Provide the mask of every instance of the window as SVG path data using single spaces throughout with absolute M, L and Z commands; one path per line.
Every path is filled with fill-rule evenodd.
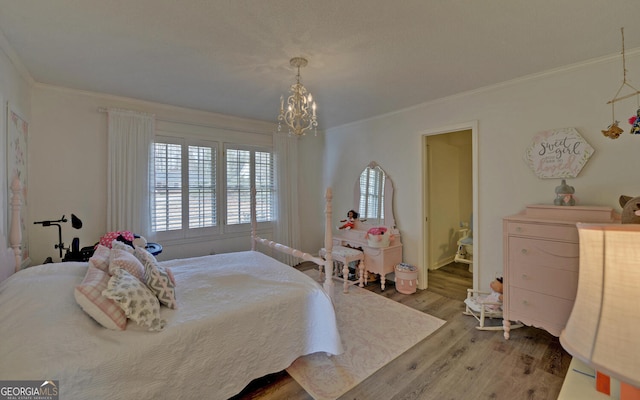
M 251 187 L 254 183 L 256 190 L 256 222 L 274 221 L 275 189 L 273 174 L 273 155 L 269 152 L 232 146 L 228 146 L 225 151 L 226 161 L 226 225 L 233 225 L 251 223 Z
M 152 231 L 157 232 L 182 231 L 185 226 L 188 230 L 217 227 L 216 157 L 217 153 L 217 143 L 213 142 L 187 143 L 183 140 L 175 140 L 158 138 L 154 146 L 154 178 L 152 202 Z
M 251 214 L 251 187 L 256 186 L 256 214 L 258 223 L 270 222 L 274 220 L 276 203 L 273 161 L 273 156 L 269 148 L 229 144 L 225 145 L 224 158 L 218 156 L 219 142 L 185 138 L 157 136 L 154 145 L 154 163 L 152 205 L 152 228 L 161 240 L 179 239 L 226 232 L 237 232 L 250 230 Z M 222 185 L 217 184 L 218 180 L 226 183 Z

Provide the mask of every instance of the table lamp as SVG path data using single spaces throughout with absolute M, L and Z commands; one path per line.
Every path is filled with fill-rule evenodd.
M 598 375 L 596 384 L 597 390 L 609 394 L 606 387 L 609 376 L 620 381 L 620 400 L 640 399 L 640 224 L 627 224 L 615 225 L 578 223 L 580 246 L 579 277 L 576 299 L 568 322 L 560 337 L 560 342 L 567 352 L 594 368 Z

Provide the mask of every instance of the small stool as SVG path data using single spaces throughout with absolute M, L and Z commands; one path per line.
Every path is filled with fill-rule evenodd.
M 344 293 L 348 293 L 348 285 L 358 283 L 360 287 L 364 287 L 363 281 L 364 279 L 364 253 L 359 250 L 342 246 L 334 246 L 332 250 L 332 255 L 333 261 L 340 262 L 343 264 L 343 274 L 342 279 L 344 283 Z M 358 261 L 359 273 L 359 279 L 351 283 L 348 278 L 349 274 L 348 264 L 354 261 Z M 324 258 L 326 254 L 326 248 L 321 248 L 319 252 L 320 256 Z M 319 266 L 320 273 L 322 274 L 322 266 Z M 331 273 L 333 276 L 333 267 Z M 330 271 L 325 271 L 326 273 Z

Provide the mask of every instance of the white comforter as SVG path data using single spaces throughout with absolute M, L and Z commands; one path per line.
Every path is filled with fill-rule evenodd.
M 168 321 L 163 332 L 150 332 L 140 329 L 130 321 L 126 331 L 112 331 L 99 326 L 75 302 L 73 288 L 83 280 L 87 263 L 70 263 L 50 264 L 29 268 L 14 275 L 0 285 L 0 380 L 59 380 L 60 399 L 139 399 L 144 398 L 225 399 L 241 391 L 251 380 L 287 368 L 298 356 L 321 351 L 339 355 L 342 349 L 332 302 L 318 283 L 302 273 L 258 252 L 239 252 L 160 263 L 172 269 L 176 280 L 177 311 L 162 307 L 162 317 Z

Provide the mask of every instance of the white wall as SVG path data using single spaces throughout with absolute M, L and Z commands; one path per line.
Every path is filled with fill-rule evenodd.
M 58 219 L 64 214 L 68 219 L 73 212 L 84 222 L 81 230 L 73 230 L 69 222 L 63 226 L 63 241 L 68 247 L 73 237 L 79 237 L 81 246 L 93 245 L 106 231 L 107 139 L 107 115 L 97 111 L 101 107 L 123 108 L 156 114 L 157 121 L 170 121 L 249 132 L 271 136 L 275 124 L 244 119 L 94 93 L 83 92 L 40 84 L 36 84 L 33 89 L 32 114 L 29 149 L 30 176 L 29 211 L 29 221 Z M 163 242 L 164 250 L 158 259 L 179 258 L 227 251 L 246 250 L 251 246 L 248 237 L 236 237 L 232 239 L 225 239 L 214 242 L 207 239 L 186 245 L 182 243 L 168 244 Z M 31 225 L 29 235 L 33 263 L 40 263 L 49 255 L 58 260 L 58 252 L 53 247 L 58 237 L 56 228 Z
M 405 262 L 422 266 L 422 200 L 421 137 L 424 132 L 474 121 L 478 121 L 478 170 L 479 192 L 475 240 L 480 247 L 474 259 L 478 263 L 480 288 L 487 289 L 496 272 L 502 272 L 502 217 L 521 211 L 528 204 L 553 204 L 554 189 L 560 182 L 555 179 L 538 179 L 523 161 L 523 156 L 534 135 L 544 130 L 574 126 L 594 148 L 595 153 L 577 178 L 568 180 L 576 189 L 579 204 L 605 206 L 620 210 L 617 201 L 620 194 L 640 195 L 640 136 L 625 135 L 614 141 L 600 134 L 611 122 L 611 107 L 606 104 L 621 84 L 621 56 L 610 57 L 545 73 L 425 104 L 395 113 L 328 130 L 326 134 L 326 162 L 324 166 L 324 183 L 334 188 L 334 209 L 347 209 L 351 203 L 351 188 L 358 172 L 371 160 L 378 162 L 389 174 L 395 185 L 395 207 L 397 224 L 402 233 Z M 636 113 L 637 101 L 633 98 L 616 104 L 616 116 L 628 133 L 627 119 Z M 627 52 L 628 80 L 640 82 L 640 50 Z M 360 150 L 345 156 L 346 152 L 356 147 Z

